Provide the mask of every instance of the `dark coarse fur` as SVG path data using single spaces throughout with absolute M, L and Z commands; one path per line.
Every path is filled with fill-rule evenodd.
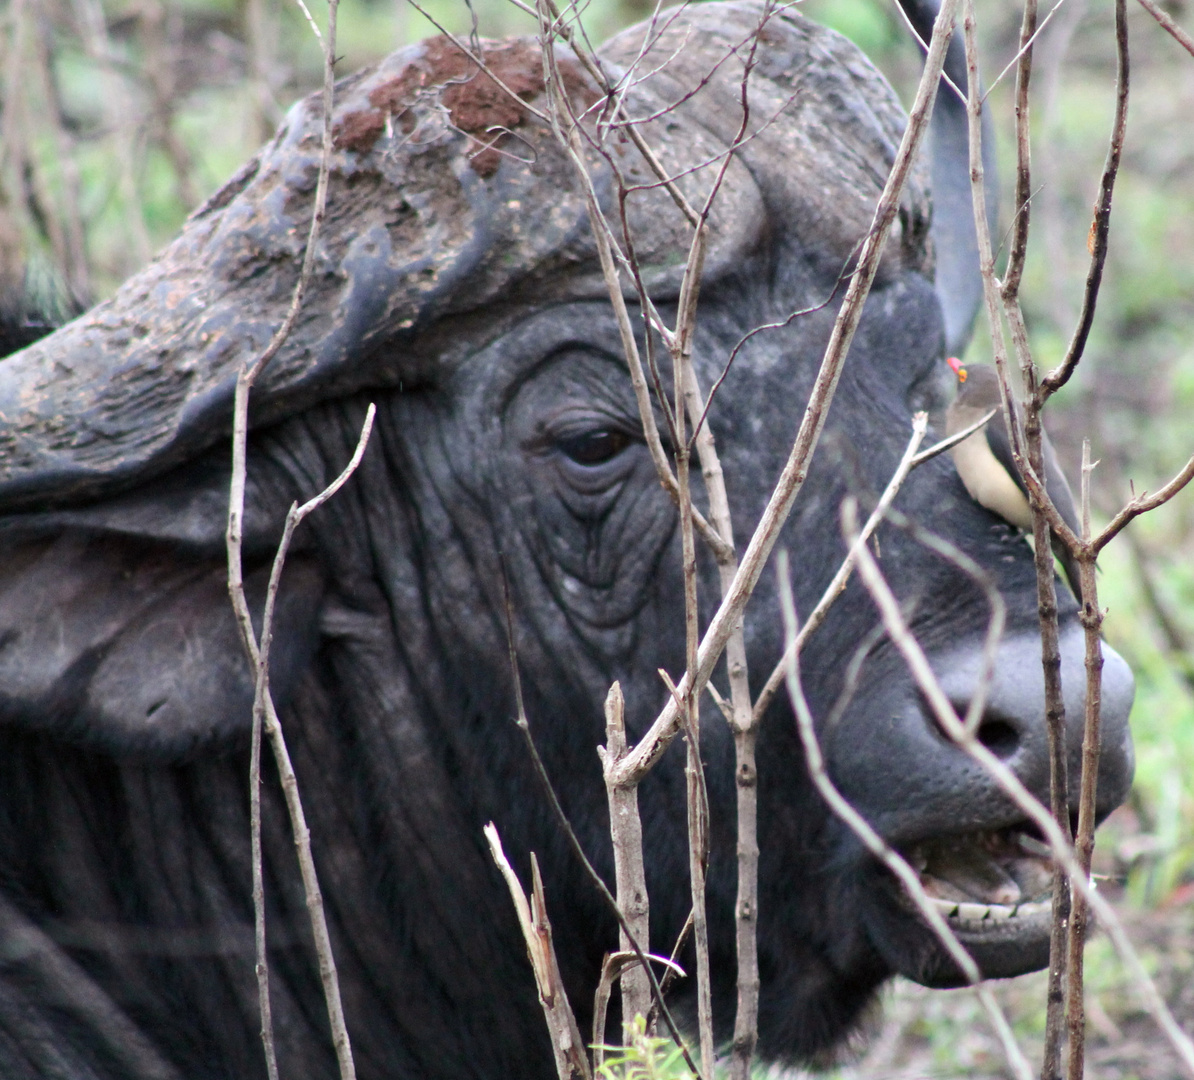
M 346 269 L 316 282 L 311 311 L 264 390 L 250 441 L 246 556 L 255 603 L 288 505 L 325 485 L 349 458 L 369 401 L 379 408 L 371 444 L 355 479 L 299 532 L 284 581 L 273 678 L 311 829 L 360 1077 L 537 1078 L 553 1075 L 551 1054 L 510 901 L 485 849 L 480 826 L 493 819 L 521 874 L 538 853 L 562 968 L 583 1028 L 614 923 L 564 846 L 514 725 L 502 579 L 508 580 L 530 728 L 583 845 L 606 878 L 613 874 L 597 745 L 605 740 L 601 704 L 612 680 L 621 680 L 636 736 L 665 700 L 657 669 L 682 670 L 684 650 L 677 513 L 661 491 L 644 444 L 612 314 L 593 269 L 582 226 L 560 228 L 559 257 L 526 250 L 541 237 L 492 227 L 505 259 L 437 263 L 411 331 L 398 293 L 366 290 L 369 176 L 359 164 L 382 129 L 369 121 L 366 91 L 386 70 L 343 83 L 357 116 L 336 168 L 359 180 L 355 222 L 341 201 L 329 212 L 327 251 Z M 247 778 L 248 679 L 223 588 L 229 390 L 195 359 L 225 324 L 258 340 L 257 303 L 285 304 L 291 279 L 270 285 L 253 229 L 280 200 L 252 202 L 308 143 L 287 126 L 263 156 L 191 220 L 179 243 L 110 303 L 0 366 L 0 391 L 34 403 L 5 437 L 13 447 L 0 495 L 0 1077 L 239 1079 L 264 1075 L 253 965 Z M 892 972 L 945 982 L 940 950 L 812 789 L 786 701 L 766 716 L 759 741 L 761 1054 L 806 1060 L 841 1042 Z M 938 404 L 944 329 L 925 239 L 927 199 L 911 195 L 843 374 L 825 441 L 780 543 L 792 553 L 797 603 L 807 613 L 843 555 L 836 510 L 850 487 L 867 499 L 885 485 L 908 438 L 913 409 Z M 896 843 L 1016 821 L 992 784 L 935 735 L 890 647 L 868 658 L 854 703 L 824 742 L 836 781 Z M 763 155 L 779 124 L 743 151 L 744 167 L 730 176 L 757 223 L 712 253 L 693 354 L 708 388 L 744 332 L 829 295 L 858 233 L 834 237 L 822 216 L 796 217 Z M 751 340 L 739 356 L 711 414 L 742 544 L 785 458 L 835 315 L 829 307 Z M 275 775 L 268 766 L 263 800 L 273 1007 L 283 1077 L 332 1077 L 334 1064 L 292 842 Z M 950 538 L 989 569 L 1008 602 L 1010 630 L 1031 632 L 1036 612 L 1031 551 L 966 495 L 947 456 L 916 470 L 899 497 L 903 512 Z M 932 653 L 977 644 L 988 617 L 981 595 L 961 572 L 892 528 L 882 531 L 883 566 Z M 732 741 L 715 711 L 706 709 L 702 734 L 713 820 L 709 896 L 716 1013 L 727 1036 L 734 1003 L 735 798 Z M 642 789 L 654 951 L 667 951 L 689 913 L 682 749 L 672 748 Z M 890 160 L 898 115 L 863 60 L 836 38 L 783 15 L 768 47 L 814 51 L 829 73 L 847 71 L 875 112 L 858 105 L 878 160 Z M 876 620 L 868 598 L 852 583 L 803 657 L 807 689 L 818 718 L 835 702 L 845 664 Z M 467 133 L 401 149 L 476 200 L 520 171 L 508 158 L 484 176 L 466 165 Z M 783 649 L 770 573 L 747 611 L 747 649 L 755 692 Z M 702 4 L 691 19 L 738 36 L 758 7 Z M 197 295 L 228 269 L 230 306 L 160 285 L 176 268 Z M 606 431 L 627 437 L 607 460 L 584 459 L 576 441 Z M 784 88 L 798 64 L 762 51 L 761 72 Z M 715 566 L 700 554 L 703 619 L 718 596 Z M 1110 753 L 1104 800 L 1123 797 L 1125 764 Z M 62 382 L 38 382 L 56 356 L 79 360 Z M 1012 950 L 1003 973 L 1036 963 Z M 682 984 L 676 1007 L 691 1010 L 692 986 Z M 1039 791 L 1037 764 L 1015 761 Z M 287 124 L 315 124 L 299 107 Z

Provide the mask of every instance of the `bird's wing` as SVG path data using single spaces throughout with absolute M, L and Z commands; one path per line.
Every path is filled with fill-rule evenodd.
M 1027 496 L 1027 490 L 1015 462 L 1003 411 L 1002 407 L 986 426 L 987 440 L 993 455 L 1004 468 L 1017 486 Z

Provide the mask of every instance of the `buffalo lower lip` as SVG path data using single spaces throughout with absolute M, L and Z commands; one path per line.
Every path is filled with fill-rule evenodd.
M 921 883 L 931 903 L 955 929 L 968 934 L 1031 932 L 1051 918 L 1053 862 L 1046 847 L 1019 826 L 995 830 L 981 831 L 936 838 L 913 845 L 906 852 L 907 861 L 918 871 Z

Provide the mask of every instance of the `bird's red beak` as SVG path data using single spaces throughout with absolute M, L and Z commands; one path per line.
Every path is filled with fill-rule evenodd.
M 956 357 L 947 358 L 947 364 L 954 372 L 960 383 L 966 381 L 966 372 L 962 361 Z

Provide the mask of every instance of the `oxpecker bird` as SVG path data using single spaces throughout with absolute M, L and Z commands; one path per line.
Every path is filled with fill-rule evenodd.
M 999 410 L 984 427 L 955 446 L 951 452 L 958 472 L 968 492 L 974 500 L 1019 529 L 1031 533 L 1033 526 L 1026 488 L 1015 465 L 996 370 L 988 365 L 963 365 L 959 359 L 951 358 L 948 362 L 958 378 L 957 396 L 946 412 L 946 434 L 952 435 L 974 424 L 993 409 Z M 1076 534 L 1080 533 L 1074 498 L 1047 435 L 1042 430 L 1042 446 L 1046 489 L 1061 516 Z M 1074 595 L 1081 601 L 1081 589 L 1077 562 L 1057 536 L 1052 534 L 1052 547 L 1063 568 Z

